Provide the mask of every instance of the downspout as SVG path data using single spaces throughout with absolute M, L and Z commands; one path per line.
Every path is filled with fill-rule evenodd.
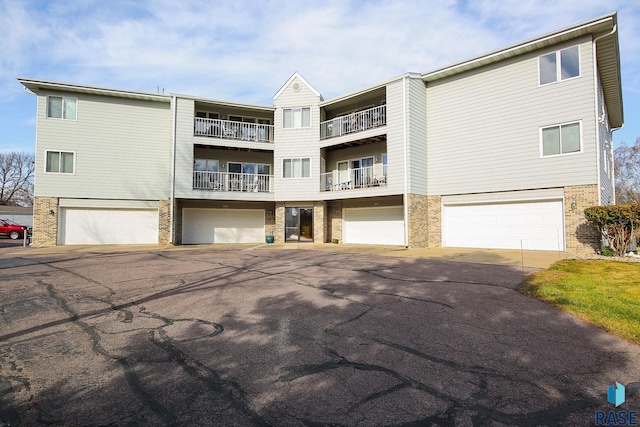
M 170 204 L 170 230 L 169 243 L 173 245 L 175 232 L 174 228 L 175 202 L 175 157 L 176 153 L 177 117 L 177 97 L 172 94 L 171 101 L 173 108 L 172 142 L 171 167 L 171 181 Z
M 409 245 L 409 226 L 408 222 L 409 220 L 408 216 L 409 212 L 408 199 L 408 167 L 407 162 L 408 158 L 407 145 L 407 116 L 406 93 L 406 89 L 407 75 L 403 79 L 403 145 L 404 167 L 404 195 L 403 199 L 404 209 L 404 245 L 407 249 Z
M 601 145 L 600 127 L 599 100 L 600 94 L 598 82 L 599 72 L 598 74 L 597 51 L 597 42 L 601 39 L 613 35 L 617 30 L 617 24 L 615 24 L 610 32 L 595 38 L 593 41 L 592 47 L 594 64 L 594 71 L 595 114 L 597 130 L 596 133 L 597 161 L 597 175 L 598 197 L 598 205 L 602 205 L 602 192 L 601 185 L 602 187 L 601 174 L 601 162 L 600 158 L 602 154 L 600 151 Z M 613 173 L 613 166 L 611 172 L 612 189 L 613 193 L 612 197 L 615 202 L 615 181 Z M 611 142 L 611 147 L 613 147 L 613 139 Z M 604 99 L 603 100 L 603 106 L 605 106 Z M 613 152 L 611 158 L 613 160 Z M 612 129 L 611 134 L 614 133 Z

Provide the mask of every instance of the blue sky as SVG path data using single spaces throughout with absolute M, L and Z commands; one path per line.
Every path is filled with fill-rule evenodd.
M 625 122 L 624 128 L 614 133 L 614 143 L 633 142 L 640 134 L 640 4 L 637 0 L 618 1 L 586 0 L 452 0 L 310 1 L 305 2 L 273 1 L 109 0 L 0 0 L 0 90 L 4 95 L 0 100 L 0 152 L 15 151 L 33 152 L 35 143 L 35 97 L 23 91 L 17 76 L 140 91 L 188 94 L 218 99 L 271 105 L 273 96 L 294 72 L 298 71 L 327 99 L 379 83 L 407 72 L 424 72 L 559 29 L 614 11 L 618 12 Z

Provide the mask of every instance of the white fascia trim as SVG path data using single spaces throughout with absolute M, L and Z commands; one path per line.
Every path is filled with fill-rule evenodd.
M 34 93 L 41 88 L 66 92 L 87 93 L 94 94 L 117 97 L 142 99 L 163 102 L 170 102 L 172 96 L 145 92 L 133 91 L 101 87 L 51 81 L 25 78 L 20 77 L 16 79 L 25 87 Z

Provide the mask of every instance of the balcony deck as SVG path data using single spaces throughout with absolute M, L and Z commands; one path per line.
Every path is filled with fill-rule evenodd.
M 369 109 L 356 112 L 347 115 L 339 116 L 327 121 L 321 122 L 320 127 L 320 139 L 324 140 L 350 134 L 364 131 L 386 125 L 386 105 L 381 105 Z
M 215 119 L 202 118 L 196 117 L 194 120 L 194 136 L 208 137 L 212 138 L 250 141 L 262 143 L 273 143 L 274 135 L 274 125 L 261 124 Z
M 224 192 L 238 192 L 273 193 L 273 175 L 221 172 L 199 171 L 193 171 L 193 189 L 206 190 Z
M 334 170 L 320 175 L 320 191 L 337 191 L 387 186 L 387 165 L 381 164 L 375 164 L 375 165 L 358 168 L 342 170 Z

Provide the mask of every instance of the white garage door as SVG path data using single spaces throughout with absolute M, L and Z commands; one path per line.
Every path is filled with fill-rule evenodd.
M 265 222 L 264 211 L 255 209 L 251 210 L 198 209 L 190 208 L 184 208 L 183 213 L 183 244 L 230 243 L 263 243 L 265 238 L 264 224 Z
M 562 199 L 550 201 L 530 201 L 518 203 L 501 203 L 458 205 L 445 205 L 443 209 L 443 246 L 452 247 L 520 249 L 539 250 L 564 250 L 564 219 Z
M 90 209 L 78 208 L 62 208 L 61 212 L 60 225 L 60 244 L 66 245 L 87 244 L 157 244 L 159 220 L 157 209 L 116 209 L 94 208 Z
M 403 206 L 396 207 L 360 208 L 350 208 L 344 209 L 343 226 L 343 243 L 370 244 L 404 245 L 404 223 Z

